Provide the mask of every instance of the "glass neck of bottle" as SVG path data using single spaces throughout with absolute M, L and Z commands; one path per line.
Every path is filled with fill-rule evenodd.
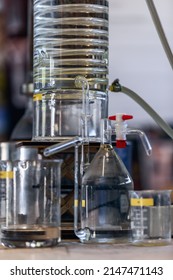
M 110 144 L 111 146 L 112 142 L 112 132 L 110 120 L 106 119 L 102 119 L 101 122 L 101 144 Z

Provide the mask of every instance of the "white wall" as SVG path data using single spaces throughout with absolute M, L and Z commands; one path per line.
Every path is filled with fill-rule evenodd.
M 160 114 L 161 117 L 165 120 L 173 123 L 173 72 L 162 46 L 150 14 L 145 0 L 109 0 L 109 5 L 110 9 L 109 16 L 110 27 L 109 48 L 109 78 L 110 84 L 115 78 L 119 78 L 121 84 L 135 91 Z M 155 123 L 149 115 L 136 103 L 129 97 L 122 93 L 109 93 L 109 114 L 113 114 L 119 112 L 123 112 L 134 115 L 134 120 L 129 123 L 132 125 L 139 126 L 147 124 L 155 125 Z M 158 0 L 154 2 L 164 29 L 166 35 L 171 48 L 173 51 L 173 0 Z

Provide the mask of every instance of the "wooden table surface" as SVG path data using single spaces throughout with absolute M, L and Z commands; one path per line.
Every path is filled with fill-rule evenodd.
M 49 248 L 21 249 L 18 248 L 12 249 L 1 247 L 0 250 L 0 260 L 88 260 L 148 260 L 173 260 L 173 240 L 170 245 L 164 246 L 158 246 L 144 247 L 136 246 L 129 244 L 82 244 L 76 241 L 74 242 L 62 242 L 56 247 Z

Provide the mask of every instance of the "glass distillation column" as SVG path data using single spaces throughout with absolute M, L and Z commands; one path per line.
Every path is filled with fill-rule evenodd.
M 33 99 L 34 103 L 33 130 L 33 141 L 56 141 L 68 138 L 74 136 L 79 136 L 82 134 L 81 127 L 82 104 L 83 92 L 82 88 L 75 83 L 76 76 L 81 76 L 85 78 L 89 85 L 89 108 L 91 116 L 89 136 L 94 138 L 99 136 L 100 125 L 99 124 L 101 118 L 106 118 L 108 113 L 108 102 L 107 98 L 108 80 L 108 12 L 109 0 L 34 0 L 34 67 L 33 71 L 34 85 L 34 95 Z

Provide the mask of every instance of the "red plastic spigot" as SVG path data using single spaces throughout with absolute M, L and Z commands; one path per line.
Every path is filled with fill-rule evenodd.
M 119 148 L 125 148 L 126 146 L 126 140 L 127 124 L 124 122 L 127 120 L 129 120 L 133 118 L 133 116 L 132 115 L 122 114 L 118 113 L 120 114 L 112 115 L 114 116 L 109 116 L 108 119 L 111 120 L 116 121 L 116 130 L 115 128 L 116 136 L 116 147 Z
M 127 144 L 126 145 L 126 140 L 116 140 L 116 147 L 119 148 L 125 148 Z
M 121 121 L 130 120 L 128 119 L 133 119 L 133 116 L 132 115 L 120 114 L 116 114 L 118 115 L 109 116 L 108 119 L 111 120 L 117 120 L 117 116 L 123 120 Z

